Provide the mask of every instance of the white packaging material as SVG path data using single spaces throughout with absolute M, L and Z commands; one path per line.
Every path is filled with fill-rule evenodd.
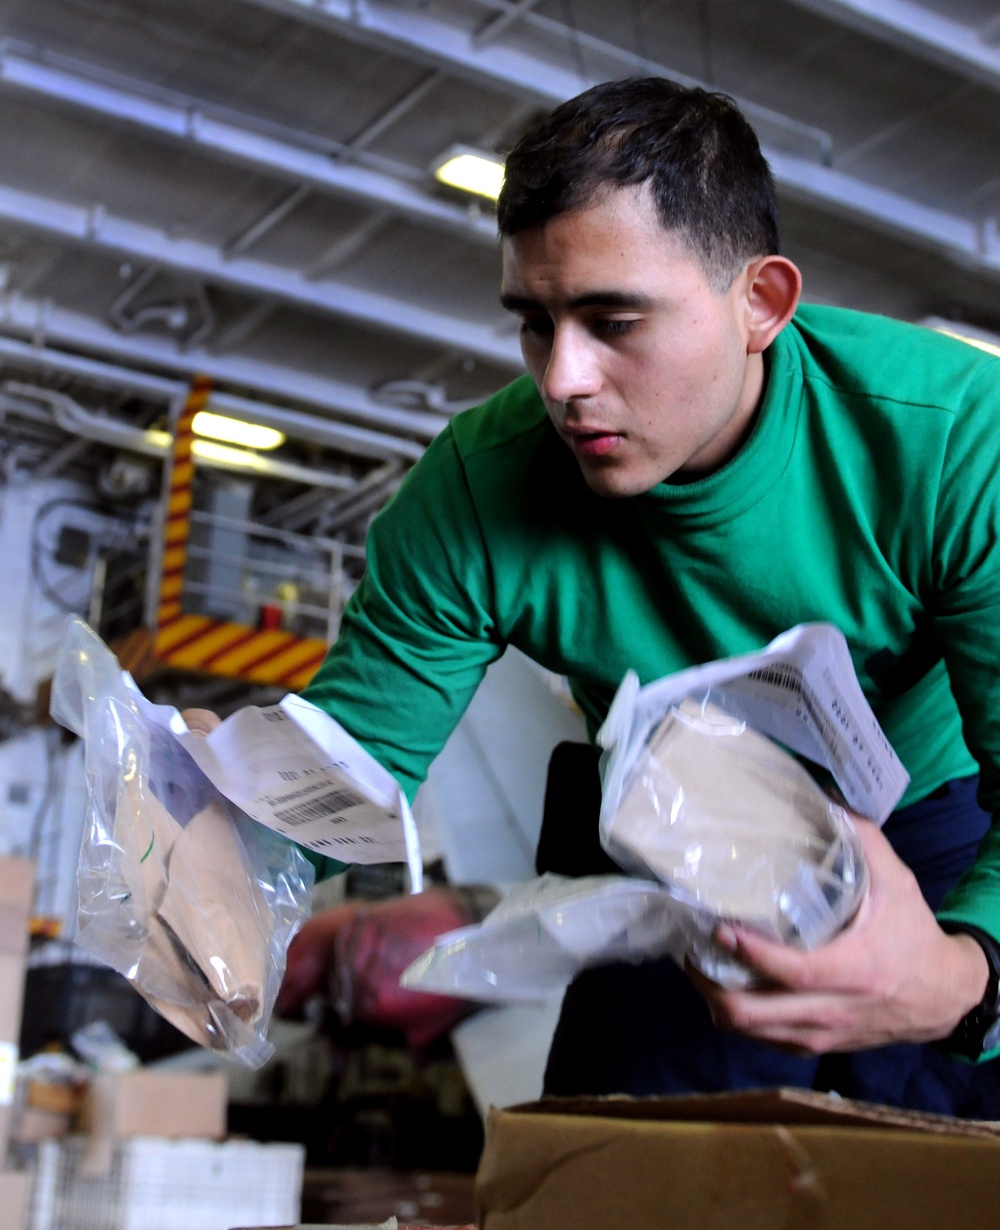
M 182 746 L 217 791 L 259 823 L 306 848 L 348 863 L 407 862 L 414 891 L 422 885 L 422 863 L 416 827 L 408 801 L 393 777 L 333 718 L 298 695 L 290 694 L 271 707 L 246 706 L 228 717 L 206 736 L 191 732 L 175 707 L 150 703 L 81 618 L 69 618 L 56 678 L 53 717 L 79 734 L 83 729 L 86 700 L 100 699 L 100 693 L 86 692 L 87 681 L 96 678 L 119 693 L 142 722 Z M 93 667 L 102 656 L 111 659 L 112 666 Z
M 289 694 L 276 705 L 266 707 L 246 706 L 228 717 L 205 737 L 190 732 L 177 710 L 150 705 L 219 791 L 257 821 L 305 847 L 347 863 L 407 862 L 414 891 L 419 891 L 422 880 L 422 863 L 416 827 L 408 801 L 394 778 L 330 716 L 298 695 Z
M 489 1002 L 546 1002 L 554 988 L 567 984 L 584 966 L 616 961 L 637 960 L 683 954 L 683 942 L 673 923 L 674 903 L 662 885 L 624 877 L 596 876 L 573 879 L 549 874 L 515 887 L 480 924 L 446 933 L 402 974 L 403 987 Z
M 850 808 L 881 825 L 904 793 L 910 778 L 886 738 L 859 685 L 844 635 L 832 624 L 816 623 L 796 626 L 775 639 L 760 652 L 724 659 L 695 667 L 642 686 L 633 671 L 625 676 L 597 738 L 607 753 L 603 773 L 602 824 L 617 810 L 626 780 L 654 730 L 673 705 L 689 696 L 718 706 L 753 729 L 829 771 Z
M 304 1151 L 302 1145 L 230 1141 L 219 1143 L 192 1139 L 132 1138 L 116 1143 L 110 1175 L 99 1178 L 82 1178 L 79 1172 L 87 1141 L 83 1136 L 41 1142 L 35 1169 L 28 1230 L 227 1230 L 238 1225 L 246 1227 L 292 1225 L 299 1220 Z

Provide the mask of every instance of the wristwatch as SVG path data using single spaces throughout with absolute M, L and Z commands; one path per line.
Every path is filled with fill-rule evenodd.
M 991 936 L 973 925 L 939 920 L 939 924 L 948 934 L 968 934 L 983 948 L 989 967 L 989 975 L 985 992 L 981 1001 L 962 1018 L 951 1034 L 939 1043 L 944 1049 L 973 1061 L 977 1060 L 986 1052 L 1000 1044 L 1000 944 Z

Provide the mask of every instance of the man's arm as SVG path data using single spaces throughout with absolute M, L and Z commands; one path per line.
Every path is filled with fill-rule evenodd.
M 397 780 L 412 801 L 432 759 L 437 755 L 468 705 L 487 668 L 505 649 L 493 623 L 490 565 L 463 470 L 450 429 L 445 428 L 371 527 L 366 550 L 366 573 L 344 612 L 338 638 L 302 696 L 333 716 Z M 208 733 L 220 719 L 208 710 L 188 710 L 183 715 L 196 733 Z M 304 850 L 321 878 L 344 869 L 344 864 Z
M 728 992 L 694 974 L 718 1025 L 810 1053 L 864 1048 L 899 1041 L 925 1041 L 947 1038 L 961 1019 L 982 1000 L 990 973 L 985 953 L 972 936 L 945 932 L 925 902 L 913 876 L 873 824 L 858 820 L 871 875 L 871 890 L 851 926 L 826 946 L 808 954 L 777 946 L 742 928 L 720 927 L 716 939 L 773 986 L 752 992 Z M 925 481 L 937 485 L 934 523 L 926 528 L 928 547 L 922 594 L 963 720 L 964 738 L 980 767 L 980 801 L 995 817 L 972 868 L 946 898 L 938 917 L 944 922 L 969 925 L 1000 941 L 1000 515 L 1000 455 L 995 420 L 1000 397 L 1000 365 L 985 356 L 967 370 L 960 412 L 954 415 L 939 474 L 929 469 Z
M 467 482 L 450 429 L 446 429 L 433 443 L 371 528 L 366 548 L 367 566 L 362 582 L 345 609 L 338 638 L 303 696 L 329 713 L 395 777 L 411 800 L 435 758 L 467 707 L 489 664 L 498 658 L 505 647 L 494 621 L 491 565 Z

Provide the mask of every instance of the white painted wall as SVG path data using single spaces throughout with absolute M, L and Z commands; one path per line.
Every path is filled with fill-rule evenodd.
M 79 850 L 87 806 L 83 761 L 83 744 L 77 741 L 65 746 L 57 729 L 34 729 L 0 744 L 0 855 L 31 858 L 36 862 L 35 914 L 61 920 L 64 936 L 71 936 L 75 931 L 77 897 L 76 878 Z
M 68 481 L 55 479 L 43 481 L 15 481 L 0 487 L 0 555 L 5 573 L 0 591 L 0 685 L 18 701 L 27 705 L 34 701 L 39 684 L 51 676 L 68 612 L 44 595 L 32 570 L 32 542 L 40 514 L 51 501 L 61 500 L 93 501 L 89 489 Z M 92 566 L 80 569 L 60 566 L 45 552 L 45 575 L 61 596 L 86 615 L 92 579 Z M 67 505 L 54 509 L 43 522 L 46 543 L 52 543 L 61 521 L 83 528 L 98 528 L 103 518 L 82 508 Z
M 424 840 L 425 856 L 439 848 L 452 883 L 510 883 L 532 878 L 544 796 L 548 760 L 554 746 L 563 740 L 587 741 L 582 717 L 557 682 L 512 648 L 490 668 L 464 717 L 432 767 L 417 800 L 416 812 Z

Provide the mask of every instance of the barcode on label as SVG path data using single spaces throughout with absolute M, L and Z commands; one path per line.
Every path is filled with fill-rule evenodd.
M 336 819 L 334 814 L 368 802 L 363 796 L 345 788 L 329 792 L 321 797 L 306 801 L 284 809 L 275 810 L 274 815 L 275 819 L 292 826 L 323 818 Z
M 787 664 L 776 664 L 748 672 L 746 678 L 796 692 L 802 692 L 803 678 L 802 671 L 797 667 Z
M 378 845 L 377 839 L 371 836 L 363 834 L 358 834 L 354 836 L 344 836 L 318 839 L 311 842 L 311 847 L 318 850 L 322 847 L 364 844 Z

